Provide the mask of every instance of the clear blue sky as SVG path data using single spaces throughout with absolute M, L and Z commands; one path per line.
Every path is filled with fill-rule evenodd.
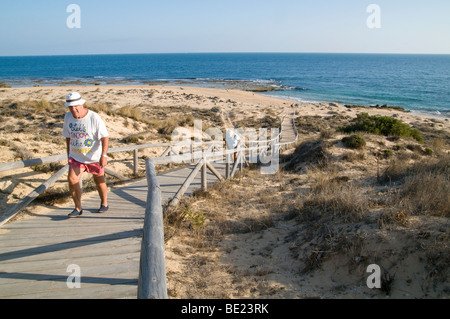
M 2 0 L 0 4 L 0 56 L 78 54 L 208 52 L 345 52 L 368 53 L 437 53 L 450 54 L 450 0 L 271 0 L 167 0 L 161 1 L 129 0 L 125 1 L 109 0 L 52 0 L 44 1 L 28 0 L 10 1 Z M 66 12 L 67 6 L 73 3 L 81 7 L 81 29 L 69 29 L 65 22 L 70 14 Z M 381 9 L 381 29 L 371 29 L 367 27 L 366 21 L 370 14 L 365 11 L 370 4 L 377 4 Z

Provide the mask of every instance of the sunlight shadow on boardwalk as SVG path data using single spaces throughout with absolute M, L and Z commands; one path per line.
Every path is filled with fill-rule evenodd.
M 67 275 L 62 276 L 56 275 L 45 274 L 25 273 L 14 273 L 0 272 L 0 278 L 8 279 L 29 280 L 38 281 L 42 281 L 67 282 Z M 138 280 L 136 279 L 114 278 L 95 277 L 83 276 L 82 281 L 83 284 L 91 284 L 114 285 L 130 285 L 137 286 Z
M 133 193 L 138 192 L 143 192 L 143 196 L 146 196 L 148 189 L 146 186 L 127 186 L 129 187 L 125 187 L 118 189 L 114 189 L 114 194 L 121 198 L 125 200 L 133 203 L 144 208 L 146 207 L 146 201 L 143 200 L 139 198 L 128 192 L 126 191 L 132 191 Z
M 118 240 L 128 238 L 141 236 L 142 229 L 134 229 L 136 230 L 127 231 L 111 234 L 88 238 L 80 240 L 71 241 L 60 243 L 26 249 L 0 254 L 0 261 L 3 261 L 20 258 L 27 257 L 34 255 L 42 254 L 69 249 L 85 246 L 92 245 L 102 242 L 106 242 Z

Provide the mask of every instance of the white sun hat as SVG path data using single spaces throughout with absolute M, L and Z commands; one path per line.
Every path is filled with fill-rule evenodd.
M 70 92 L 66 97 L 66 103 L 63 105 L 66 107 L 82 105 L 86 102 L 85 100 L 81 98 L 81 95 L 77 92 Z

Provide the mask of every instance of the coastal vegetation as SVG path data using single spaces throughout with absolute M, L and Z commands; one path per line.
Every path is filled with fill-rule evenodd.
M 300 134 L 300 142 L 296 147 L 281 154 L 281 168 L 275 175 L 261 175 L 259 168 L 250 165 L 234 179 L 223 181 L 182 200 L 178 206 L 164 209 L 169 298 L 347 298 L 359 297 L 382 298 L 443 298 L 448 295 L 450 243 L 449 229 L 450 159 L 448 154 L 450 137 L 445 120 L 436 119 L 401 121 L 402 113 L 385 113 L 393 116 L 370 115 L 332 103 L 303 106 L 293 120 Z M 223 128 L 230 123 L 238 127 L 278 127 L 280 123 L 279 111 L 269 103 L 263 107 L 260 99 L 245 113 L 237 97 L 193 94 L 184 89 L 174 92 L 166 88 L 158 94 L 156 88 L 143 92 L 138 103 L 122 103 L 100 98 L 103 91 L 116 97 L 132 95 L 131 89 L 112 90 L 97 86 L 87 106 L 100 114 L 107 121 L 111 136 L 111 147 L 129 144 L 169 141 L 171 130 L 177 126 L 192 127 L 194 120 L 202 120 L 203 129 L 213 126 Z M 4 162 L 64 153 L 65 140 L 60 135 L 65 111 L 60 100 L 50 99 L 46 95 L 35 100 L 3 99 L 0 104 L 0 147 Z M 37 166 L 21 172 L 14 181 L 8 176 L 0 179 L 0 203 L 5 206 L 24 197 L 39 179 L 43 180 L 60 168 L 59 164 Z M 42 195 L 37 204 L 51 206 L 68 200 L 68 190 L 64 181 Z M 382 270 L 382 289 L 369 290 L 365 284 L 368 264 L 378 264 Z M 110 158 L 110 165 L 131 178 L 132 156 L 113 153 Z M 143 159 L 161 154 L 164 149 L 138 153 Z M 85 191 L 95 191 L 95 184 L 86 180 Z M 149 99 L 159 97 L 159 104 Z M 209 102 L 210 107 L 196 107 Z
M 8 85 L 3 82 L 0 82 L 0 88 L 10 88 L 12 87 Z
M 448 270 L 450 251 L 449 232 L 450 156 L 443 152 L 427 154 L 419 142 L 408 134 L 403 135 L 404 140 L 392 139 L 397 126 L 406 132 L 406 127 L 394 121 L 393 131 L 379 129 L 392 122 L 386 118 L 371 118 L 370 125 L 357 127 L 364 136 L 345 134 L 324 118 L 299 116 L 295 121 L 306 123 L 311 120 L 321 128 L 313 132 L 291 152 L 282 156 L 282 169 L 275 175 L 261 175 L 256 167 L 248 167 L 238 178 L 217 183 L 206 192 L 197 191 L 193 197 L 184 199 L 178 206 L 166 209 L 165 224 L 166 242 L 180 242 L 173 248 L 176 255 L 189 256 L 182 279 L 179 274 L 169 272 L 169 294 L 173 297 L 204 297 L 229 298 L 241 296 L 253 298 L 270 298 L 281 295 L 289 298 L 306 297 L 328 298 L 357 296 L 362 297 L 443 297 L 447 294 Z M 352 293 L 350 287 L 365 287 L 365 271 L 368 264 L 380 264 L 382 271 L 382 288 L 377 290 L 367 289 Z M 280 268 L 288 268 L 290 272 L 289 284 L 279 278 Z M 220 255 L 222 260 L 234 260 L 232 267 L 214 261 Z M 239 246 L 243 240 L 252 240 L 251 248 Z M 176 284 L 182 281 L 188 283 L 189 289 Z M 342 117 L 341 126 L 352 121 Z M 413 273 L 404 263 L 412 263 Z M 297 284 L 299 288 L 295 291 L 288 288 Z M 366 118 L 363 114 L 353 125 Z M 252 258 L 237 257 L 248 253 Z M 425 139 L 420 142 L 432 144 L 431 140 Z M 195 220 L 201 215 L 201 224 Z M 448 149 L 448 143 L 440 147 Z
M 342 141 L 347 147 L 358 149 L 363 148 L 366 144 L 366 143 L 363 137 L 360 136 L 355 134 L 356 135 L 348 136 L 343 138 Z
M 345 133 L 358 132 L 366 132 L 379 135 L 391 136 L 400 137 L 412 137 L 420 143 L 423 143 L 423 139 L 420 133 L 417 129 L 413 129 L 408 125 L 395 118 L 387 116 L 371 116 L 367 113 L 361 113 L 354 119 L 350 125 L 341 128 L 340 130 Z

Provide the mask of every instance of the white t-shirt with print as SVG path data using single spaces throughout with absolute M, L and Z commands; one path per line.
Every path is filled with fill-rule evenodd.
M 70 151 L 69 156 L 81 163 L 88 164 L 99 162 L 102 152 L 102 146 L 101 139 L 109 136 L 105 123 L 98 114 L 92 111 L 88 110 L 87 115 L 81 119 L 74 118 L 71 112 L 66 113 L 63 128 L 63 136 L 70 139 Z

